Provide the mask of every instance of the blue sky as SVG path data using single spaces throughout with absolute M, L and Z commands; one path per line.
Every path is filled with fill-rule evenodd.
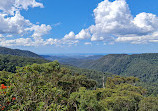
M 145 0 L 106 0 L 36 0 L 36 4 L 34 4 L 33 0 L 27 0 L 31 2 L 26 3 L 20 2 L 17 7 L 14 7 L 16 10 L 12 11 L 11 7 L 15 4 L 14 2 L 7 5 L 0 4 L 0 18 L 4 16 L 1 14 L 7 14 L 7 17 L 3 17 L 4 20 L 9 17 L 15 18 L 13 19 L 9 18 L 11 23 L 2 24 L 3 20 L 0 20 L 0 25 L 8 26 L 15 27 L 10 29 L 6 27 L 7 31 L 0 27 L 0 31 L 1 41 L 0 45 L 5 47 L 16 48 L 20 49 L 29 50 L 39 54 L 69 53 L 148 53 L 158 53 L 158 29 L 158 1 L 156 0 L 149 1 Z M 10 10 L 7 13 L 8 8 Z M 97 9 L 94 11 L 92 10 Z

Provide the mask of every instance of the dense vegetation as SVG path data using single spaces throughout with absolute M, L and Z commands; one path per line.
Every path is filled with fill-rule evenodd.
M 136 54 L 132 55 L 122 54 L 113 54 L 107 55 L 97 60 L 92 60 L 84 62 L 85 61 L 75 62 L 77 63 L 69 61 L 71 62 L 68 64 L 73 65 L 82 68 L 97 70 L 103 72 L 107 72 L 123 76 L 131 76 L 138 77 L 142 82 L 138 84 L 148 89 L 150 93 L 149 94 L 154 93 L 152 94 L 157 94 L 158 90 L 158 54 L 156 53 L 148 53 L 146 54 Z M 98 81 L 100 79 L 93 77 L 95 78 L 91 78 Z M 100 83 L 101 85 L 101 82 Z
M 132 76 L 134 76 L 140 78 L 142 81 L 147 82 L 158 83 L 158 53 L 149 53 L 145 54 L 136 54 L 132 55 L 122 54 L 113 54 L 107 55 L 101 58 L 96 60 L 88 59 L 85 58 L 80 60 L 81 59 L 76 60 L 76 63 L 74 59 L 73 63 L 69 58 L 63 58 L 63 62 L 61 57 L 59 60 L 60 60 L 59 62 L 68 64 L 79 67 L 83 68 L 96 70 L 104 72 L 108 72 L 119 75 Z
M 105 72 L 109 72 L 120 75 L 133 76 L 139 77 L 139 78 L 145 82 L 158 82 L 158 54 L 144 54 L 126 55 L 121 54 L 119 55 L 109 55 L 105 56 L 102 58 L 98 60 L 90 62 L 82 66 L 88 68 L 97 70 Z
M 27 57 L 39 58 L 43 58 L 42 57 L 32 52 L 23 50 L 16 49 L 12 49 L 4 47 L 0 47 L 0 54 L 7 55 L 13 55 Z
M 1 55 L 0 53 L 0 71 L 4 70 L 10 72 L 15 72 L 17 66 L 21 66 L 20 67 L 32 64 L 34 63 L 38 63 L 39 64 L 48 62 L 48 61 L 41 58 L 31 58 L 18 56 L 8 55 Z
M 64 67 L 68 68 L 71 72 L 72 74 L 77 73 L 81 75 L 85 75 L 86 77 L 94 80 L 97 81 L 97 87 L 101 88 L 104 87 L 104 83 L 106 82 L 106 78 L 109 77 L 113 76 L 115 74 L 104 72 L 106 73 L 99 71 L 89 69 L 85 69 L 72 66 L 64 65 L 61 66 Z
M 105 72 L 109 72 L 114 74 L 130 76 L 135 76 L 139 78 L 145 82 L 149 81 L 150 82 L 158 82 L 158 55 L 157 53 L 153 54 L 155 53 L 151 54 L 137 54 L 133 55 L 121 54 L 113 54 L 107 55 L 97 60 L 92 61 L 91 59 L 88 63 L 87 61 L 83 63 L 82 64 L 82 60 L 81 63 L 73 63 L 73 65 L 70 61 L 70 65 L 78 66 L 79 67 L 91 69 L 100 71 Z
M 42 58 L 29 56 L 29 59 L 26 55 L 25 57 L 19 52 L 20 56 L 16 56 L 15 57 L 16 53 L 11 55 L 0 55 L 0 86 L 1 84 L 0 93 L 0 110 L 5 110 L 12 111 L 16 110 L 33 111 L 43 111 L 47 110 L 52 111 L 158 111 L 158 80 L 157 76 L 158 70 L 158 54 L 124 55 L 109 55 L 105 56 L 100 59 L 96 60 L 96 58 L 100 58 L 100 56 L 96 57 L 84 58 L 73 58 L 71 61 L 70 58 L 65 58 L 65 62 L 66 64 L 70 63 L 79 67 L 88 68 L 90 69 L 83 69 L 71 66 L 61 65 L 56 61 L 50 63 Z M 113 75 L 112 72 L 120 76 Z M 11 54 L 9 52 L 4 54 Z M 122 77 L 127 75 L 128 77 Z M 129 77 L 130 76 L 136 76 L 134 77 Z M 140 78 L 140 82 L 138 78 Z M 145 88 L 139 87 L 141 86 Z
M 72 74 L 75 73 L 81 74 L 86 76 L 87 77 L 96 81 L 97 81 L 97 87 L 101 88 L 105 87 L 104 86 L 104 84 L 102 84 L 106 82 L 106 78 L 109 77 L 113 76 L 114 74 L 106 72 L 96 71 L 98 70 L 86 69 L 80 68 L 72 66 L 63 65 L 61 66 L 66 67 L 71 70 Z M 136 83 L 137 86 L 141 86 L 147 89 L 148 91 L 147 90 L 147 95 L 152 95 L 150 94 L 154 95 L 157 95 L 158 93 L 158 84 L 150 82 L 151 83 L 147 82 L 143 82 L 141 79 L 138 83 Z M 127 77 L 126 75 L 125 77 Z M 116 74 L 115 75 L 116 77 Z
M 56 61 L 52 62 L 39 65 L 39 64 L 28 65 L 24 67 L 18 67 L 15 73 L 10 73 L 4 71 L 0 72 L 0 82 L 1 86 L 0 91 L 1 92 L 0 97 L 0 106 L 1 110 L 5 110 L 12 111 L 16 110 L 33 111 L 46 111 L 44 110 L 53 111 L 157 111 L 158 107 L 158 97 L 150 96 L 146 97 L 146 90 L 141 87 L 134 86 L 138 82 L 139 82 L 138 78 L 132 77 L 126 77 L 114 76 L 108 77 L 106 81 L 105 88 L 97 88 L 97 83 L 93 80 L 89 79 L 85 76 L 77 73 L 72 73 L 68 68 L 60 67 L 59 62 Z

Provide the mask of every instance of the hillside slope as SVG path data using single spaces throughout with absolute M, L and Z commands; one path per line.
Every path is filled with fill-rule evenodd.
M 41 58 L 33 58 L 25 57 L 10 55 L 4 55 L 0 54 L 0 71 L 4 70 L 10 72 L 15 72 L 17 66 L 22 67 L 28 65 L 30 65 L 35 63 L 42 64 L 40 63 L 45 63 L 50 62 L 46 60 Z
M 84 63 L 83 62 L 81 67 L 79 64 L 76 66 L 84 68 L 92 69 L 104 72 L 108 72 L 120 75 L 128 76 L 132 76 L 139 77 L 142 81 L 147 82 L 154 82 L 158 83 L 158 55 L 157 53 L 153 54 L 147 53 L 149 54 L 136 54 L 132 55 L 122 54 L 113 54 L 107 55 L 103 57 L 100 59 Z
M 0 54 L 7 55 L 13 55 L 27 57 L 39 58 L 43 58 L 37 54 L 34 53 L 30 51 L 22 50 L 16 49 L 12 49 L 4 47 L 0 47 Z

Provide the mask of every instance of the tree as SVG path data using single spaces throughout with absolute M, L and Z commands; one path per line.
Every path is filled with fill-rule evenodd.
M 145 97 L 144 99 L 140 101 L 139 106 L 140 110 L 139 108 L 139 111 L 158 111 L 158 97 Z

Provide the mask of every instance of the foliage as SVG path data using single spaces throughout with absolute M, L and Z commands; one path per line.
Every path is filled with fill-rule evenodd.
M 1 83 L 7 84 L 11 83 L 13 87 L 12 91 L 11 89 L 12 94 L 8 97 L 15 96 L 16 98 L 16 105 L 12 106 L 10 110 L 18 109 L 23 110 L 39 110 L 39 108 L 45 110 L 53 110 L 57 108 L 58 109 L 67 109 L 67 100 L 69 97 L 71 93 L 76 91 L 81 87 L 85 87 L 88 89 L 92 88 L 96 86 L 96 82 L 92 80 L 86 78 L 85 76 L 81 75 L 73 75 L 75 76 L 70 75 L 70 73 L 68 69 L 64 68 L 60 68 L 59 62 L 55 61 L 54 62 L 42 64 L 41 65 L 37 64 L 30 65 L 23 67 L 18 67 L 15 74 L 9 73 L 4 71 L 0 73 L 0 78 L 4 78 L 6 79 L 1 79 Z
M 62 65 L 62 67 L 66 67 L 66 68 L 70 69 L 71 73 L 73 74 L 78 73 L 80 75 L 85 75 L 86 77 L 94 80 L 97 81 L 97 86 L 100 88 L 104 87 L 103 86 L 103 82 L 105 83 L 106 82 L 106 78 L 109 77 L 110 77 L 115 74 L 104 72 L 106 73 L 99 71 L 89 69 L 85 69 L 72 66 L 64 65 Z M 105 78 L 104 81 L 103 80 L 103 76 Z
M 138 87 L 131 85 L 138 79 L 132 77 L 126 78 L 116 76 L 116 77 L 110 77 L 106 85 L 106 88 L 101 88 L 94 90 L 86 90 L 86 88 L 80 88 L 78 92 L 73 92 L 70 97 L 69 100 L 69 101 L 71 108 L 76 110 L 76 111 L 80 110 L 78 111 L 138 111 L 139 107 L 138 108 L 139 103 L 143 98 L 145 91 L 143 88 Z M 109 87 L 109 84 L 113 84 L 114 87 Z M 120 82 L 118 83 L 121 79 L 126 81 Z M 114 83 L 113 81 L 118 81 Z M 112 81 L 109 81 L 110 80 Z
M 101 109 L 99 103 L 98 103 L 96 94 L 92 92 L 94 91 L 90 90 L 86 90 L 86 88 L 82 87 L 81 87 L 78 92 L 73 92 L 70 97 L 69 99 L 70 109 L 72 109 L 78 111 L 85 111 L 83 110 L 90 111 L 100 111 Z
M 139 106 L 140 107 L 139 111 L 157 111 L 158 109 L 158 97 L 145 97 L 144 99 L 140 101 Z
M 17 66 L 21 66 L 20 67 L 33 64 L 34 63 L 38 63 L 39 64 L 48 62 L 48 61 L 43 59 L 37 58 L 32 58 L 24 57 L 9 55 L 0 55 L 0 71 L 4 70 L 10 72 L 15 72 Z
M 1 99 L 0 104 L 0 110 L 9 110 L 14 104 L 15 106 L 16 97 L 12 96 L 10 96 L 11 92 L 11 87 L 10 86 L 6 86 L 3 84 L 1 84 L 0 91 L 0 101 Z
M 142 82 L 138 84 L 146 88 L 150 92 L 147 94 L 156 94 L 158 91 L 158 53 L 147 53 L 145 54 L 135 54 L 131 55 L 123 54 L 110 54 L 103 57 L 99 59 L 95 60 L 84 61 L 78 62 L 72 64 L 70 63 L 72 65 L 82 68 L 90 69 L 99 71 L 103 72 L 107 72 L 119 75 L 128 77 L 129 76 L 133 76 L 139 78 Z M 93 77 L 92 79 L 98 80 L 98 78 Z M 101 80 L 99 84 L 101 85 L 102 84 Z
M 0 47 L 0 54 L 7 55 L 12 55 L 25 57 L 34 58 L 42 58 L 42 57 L 32 52 L 23 50 L 16 49 L 12 49 L 4 47 Z
M 5 95 L 0 95 L 1 99 L 0 98 L 0 103 L 2 104 L 0 108 L 10 111 L 18 110 L 27 111 L 138 111 L 142 110 L 147 111 L 142 108 L 146 107 L 148 108 L 153 108 L 153 111 L 157 111 L 157 97 L 146 97 L 146 90 L 143 88 L 135 85 L 139 80 L 134 77 L 128 77 L 112 76 L 107 78 L 106 81 L 105 88 L 97 88 L 97 82 L 93 80 L 89 79 L 84 75 L 73 72 L 69 69 L 60 66 L 60 64 L 56 61 L 48 63 L 28 65 L 24 67 L 17 67 L 16 73 L 12 73 L 4 71 L 0 72 L 0 81 L 2 85 L 1 88 L 2 92 L 6 92 Z M 10 102 L 8 107 L 7 102 Z M 5 86 L 11 86 L 9 88 Z

